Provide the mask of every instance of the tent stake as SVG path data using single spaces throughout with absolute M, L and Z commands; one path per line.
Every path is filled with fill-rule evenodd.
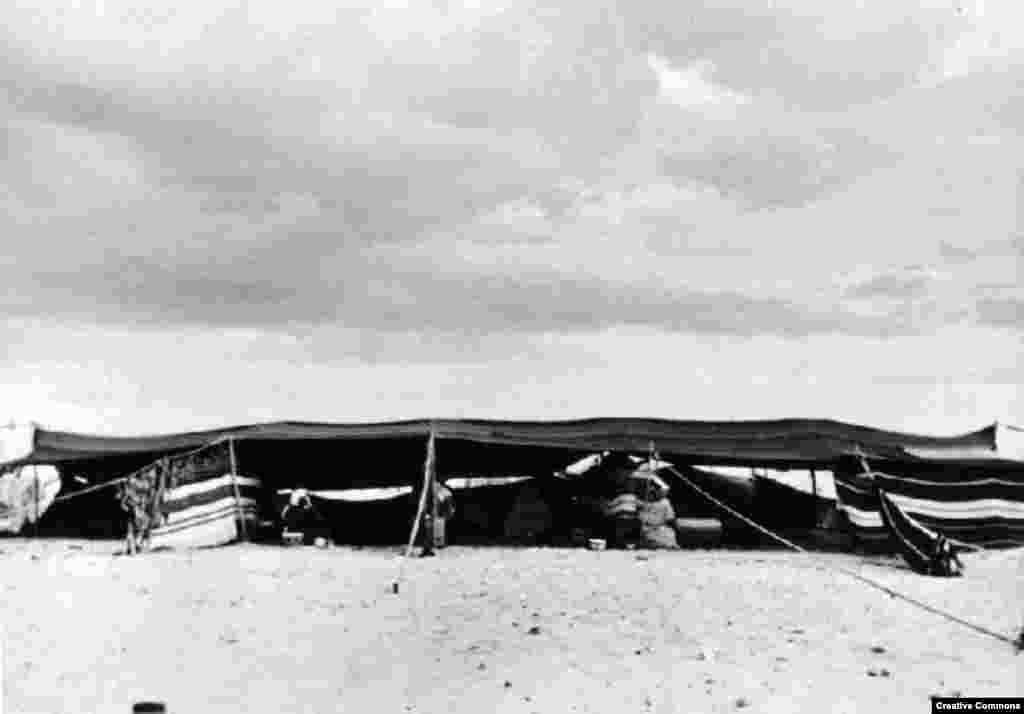
M 228 442 L 231 478 L 235 498 L 240 530 L 243 541 L 248 542 L 248 536 L 245 515 L 239 488 L 237 481 L 237 463 L 234 440 L 229 438 Z

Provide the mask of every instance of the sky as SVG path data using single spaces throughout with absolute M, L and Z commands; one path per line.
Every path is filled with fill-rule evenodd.
M 886 1 L 566 2 L 367 3 L 77 0 L 71 3 L 13 0 L 0 6 L 0 316 L 0 418 L 93 433 L 144 433 L 274 420 L 361 421 L 422 417 L 543 418 L 642 416 L 688 419 L 828 418 L 923 433 L 960 433 L 994 422 L 1024 423 L 1024 208 L 1024 5 L 1006 0 Z

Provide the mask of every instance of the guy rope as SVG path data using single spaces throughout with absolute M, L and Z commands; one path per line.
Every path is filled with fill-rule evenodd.
M 907 602 L 919 608 L 971 629 L 981 634 L 989 636 L 1014 646 L 1019 653 L 1024 645 L 1024 633 L 1015 638 L 963 619 L 896 590 L 846 567 L 831 565 L 834 569 L 889 595 Z M 779 543 L 799 553 L 813 556 L 812 552 L 775 533 L 724 503 L 703 489 L 669 463 L 665 469 L 689 487 L 723 510 Z

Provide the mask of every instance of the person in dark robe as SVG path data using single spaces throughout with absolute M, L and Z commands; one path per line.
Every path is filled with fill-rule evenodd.
M 957 577 L 962 576 L 964 567 L 956 552 L 947 538 L 940 535 L 936 541 L 935 549 L 931 559 L 931 574 L 943 577 Z
M 437 493 L 438 507 L 437 511 L 438 517 L 435 528 L 437 547 L 445 547 L 448 543 L 450 539 L 449 524 L 455 513 L 455 503 L 453 491 L 444 484 L 438 484 L 437 489 Z
M 430 504 L 427 502 L 421 523 L 421 529 L 419 538 L 424 548 L 423 555 L 432 555 L 434 550 L 446 547 L 449 541 L 448 524 L 455 514 L 455 503 L 453 491 L 443 483 L 437 482 L 435 490 L 437 519 L 432 519 Z M 418 504 L 420 494 L 414 493 L 412 502 Z
M 290 493 L 288 502 L 282 511 L 282 520 L 284 524 L 284 532 L 302 533 L 304 542 L 312 542 L 318 537 L 323 537 L 330 540 L 330 534 L 326 522 L 316 508 L 307 489 L 301 485 Z

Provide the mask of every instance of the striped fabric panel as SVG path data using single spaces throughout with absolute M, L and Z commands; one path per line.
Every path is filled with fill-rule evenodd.
M 883 491 L 878 491 L 881 513 L 886 525 L 895 536 L 895 540 L 905 560 L 917 573 L 929 573 L 932 556 L 936 551 L 936 546 L 939 541 L 939 534 L 925 527 L 902 510 L 898 504 Z
M 230 447 L 225 441 L 196 452 L 168 459 L 171 474 L 170 485 L 175 488 L 189 484 L 206 481 L 231 471 Z
M 173 528 L 158 528 L 153 531 L 150 541 L 151 549 L 172 548 L 196 548 L 222 545 L 236 541 L 239 535 L 238 524 L 234 506 L 230 509 L 190 523 L 187 527 Z
M 875 473 L 875 479 L 878 486 L 886 491 L 907 497 L 933 501 L 957 502 L 996 499 L 1015 502 L 1024 502 L 1024 482 L 1018 483 L 1006 478 L 983 478 L 966 480 L 955 483 L 912 477 L 899 476 L 886 473 Z
M 161 527 L 185 523 L 195 518 L 227 508 L 235 509 L 236 511 L 243 510 L 248 507 L 255 508 L 255 500 L 243 498 L 240 505 L 232 494 L 231 496 L 226 497 L 168 512 L 165 520 Z
M 239 535 L 238 523 L 240 513 L 234 499 L 230 499 L 181 512 L 174 518 L 152 532 L 151 547 L 171 547 L 194 548 L 227 544 L 238 539 Z M 254 502 L 243 503 L 241 511 L 247 522 L 256 520 L 258 513 Z
M 921 525 L 951 539 L 967 543 L 999 547 L 1024 544 L 1024 469 L 1021 473 L 1001 474 L 997 477 L 970 474 L 958 481 L 950 480 L 948 472 L 905 475 L 876 472 L 871 474 L 874 483 L 909 517 Z M 876 537 L 888 530 L 883 518 L 878 494 L 866 481 L 864 475 L 836 472 L 835 479 L 838 502 L 859 536 Z
M 885 530 L 885 525 L 879 510 L 867 511 L 849 506 L 842 507 L 848 518 L 857 528 L 867 530 L 878 531 Z
M 164 513 L 170 513 L 224 498 L 234 498 L 236 485 L 240 496 L 245 497 L 256 498 L 262 483 L 257 479 L 242 477 L 236 477 L 236 483 L 232 483 L 230 473 L 201 482 L 192 483 L 169 490 L 164 497 Z
M 231 474 L 223 474 L 198 481 L 187 478 L 183 484 L 168 490 L 164 496 L 163 506 L 164 522 L 152 531 L 151 542 L 152 547 L 205 547 L 233 542 L 239 537 L 238 521 L 240 517 L 253 522 L 259 518 L 257 497 L 262 483 L 257 479 L 245 477 L 236 477 L 233 484 Z M 240 499 L 236 499 L 236 485 Z
M 165 503 L 175 502 L 189 498 L 199 497 L 214 489 L 225 488 L 233 491 L 230 472 L 191 484 L 187 484 L 171 490 L 164 499 Z M 257 478 L 251 478 L 247 476 L 236 476 L 233 483 L 238 485 L 240 491 L 245 491 L 251 488 L 260 489 L 261 481 Z

